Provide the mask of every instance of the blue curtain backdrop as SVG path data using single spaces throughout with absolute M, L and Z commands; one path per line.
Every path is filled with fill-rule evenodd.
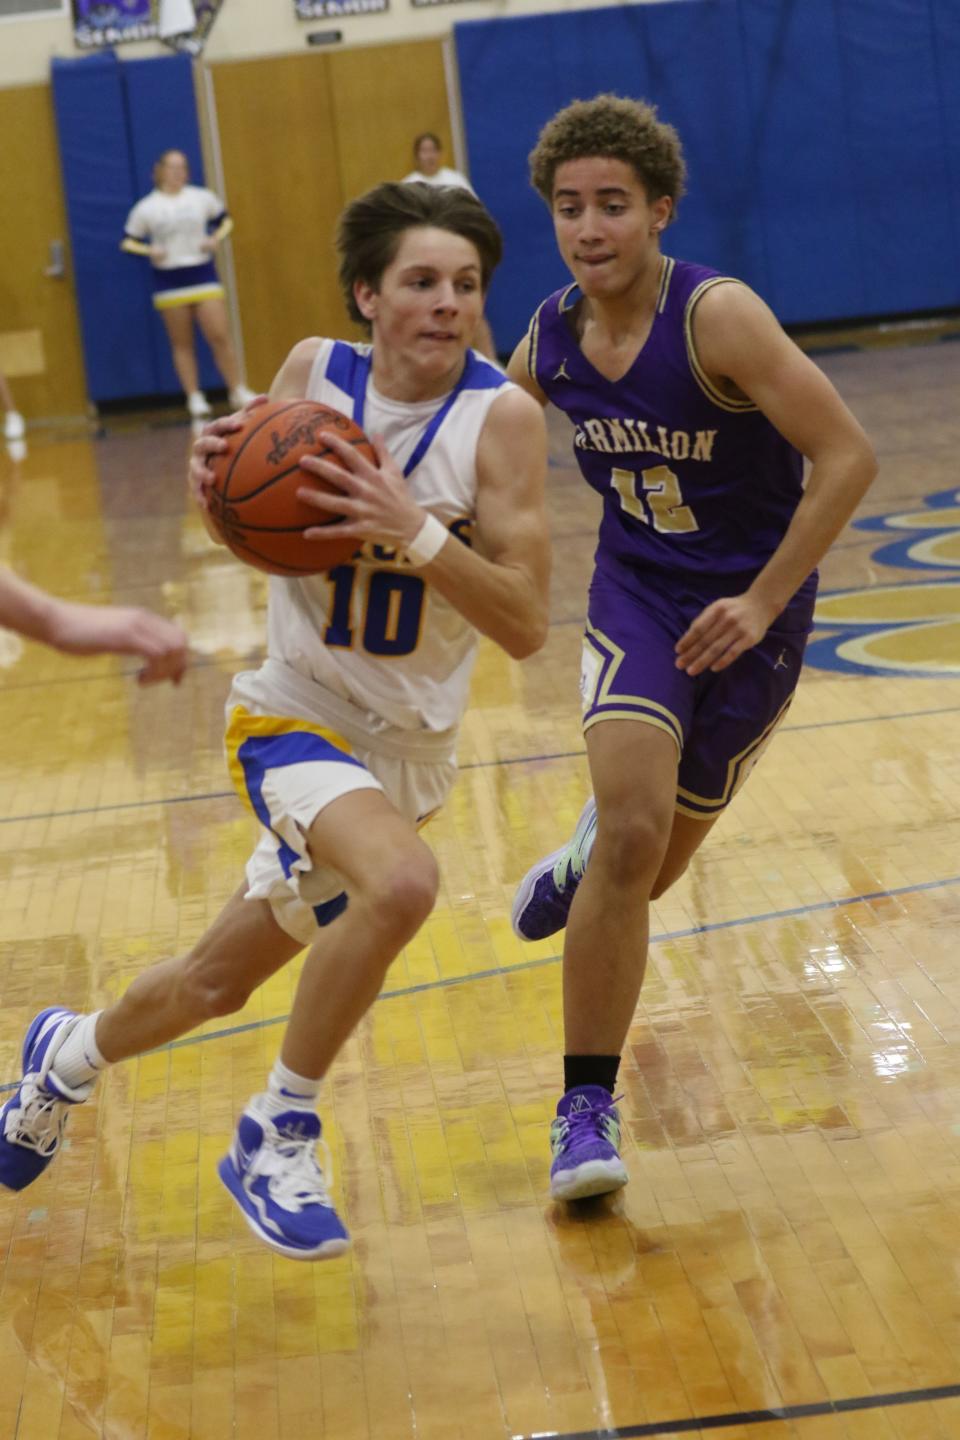
M 682 136 L 689 168 L 689 192 L 664 240 L 667 252 L 743 278 L 766 298 L 786 324 L 960 307 L 960 7 L 955 0 L 668 0 L 658 3 L 456 24 L 455 33 L 471 179 L 505 232 L 505 260 L 494 282 L 488 313 L 500 348 L 513 347 L 540 299 L 570 278 L 556 254 L 548 212 L 529 186 L 526 157 L 546 119 L 571 100 L 609 91 L 650 100 Z
M 187 153 L 194 182 L 204 183 L 191 62 L 187 55 L 121 62 L 112 50 L 76 60 L 52 61 L 52 81 L 89 397 L 96 403 L 146 396 L 179 394 L 180 388 L 171 362 L 163 322 L 152 308 L 149 262 L 120 252 L 125 220 L 134 202 L 152 188 L 152 163 L 164 149 L 177 148 Z M 212 388 L 222 383 L 205 343 L 200 342 L 201 384 Z

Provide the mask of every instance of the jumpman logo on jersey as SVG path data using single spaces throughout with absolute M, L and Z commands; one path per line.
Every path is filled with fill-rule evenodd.
M 786 651 L 782 648 L 775 662 L 775 670 L 779 668 L 788 668 L 788 663 L 786 657 Z
M 569 374 L 567 373 L 565 359 L 562 360 L 559 368 L 553 376 L 553 380 L 570 380 Z

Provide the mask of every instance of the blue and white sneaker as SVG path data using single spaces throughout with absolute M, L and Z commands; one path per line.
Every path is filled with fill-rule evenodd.
M 625 1185 L 630 1177 L 617 1151 L 620 1141 L 619 1115 L 610 1092 L 601 1086 L 585 1085 L 570 1090 L 559 1100 L 556 1117 L 551 1125 L 550 1140 L 554 1158 L 550 1173 L 552 1198 L 567 1201 L 605 1194 Z
M 591 853 L 596 832 L 597 820 L 595 800 L 591 797 L 583 807 L 571 840 L 531 868 L 520 883 L 512 906 L 511 921 L 514 932 L 522 939 L 530 941 L 544 939 L 565 928 L 571 903 Z
M 287 1257 L 297 1259 L 320 1259 L 339 1255 L 349 1247 L 350 1237 L 334 1208 L 315 1149 L 321 1135 L 321 1121 L 314 1111 L 292 1109 L 272 1118 L 260 1112 L 253 1101 L 242 1114 L 231 1149 L 218 1165 L 219 1176 L 235 1199 L 252 1231 L 270 1248 Z
M 59 1146 L 71 1107 L 86 1100 L 94 1090 L 95 1080 L 76 1088 L 69 1087 L 57 1078 L 52 1069 L 58 1051 L 82 1017 L 68 1010 L 57 1007 L 43 1010 L 32 1021 L 24 1040 L 22 1054 L 22 1079 L 16 1091 L 0 1112 L 0 1184 L 14 1191 L 22 1190 L 37 1179 L 53 1158 Z

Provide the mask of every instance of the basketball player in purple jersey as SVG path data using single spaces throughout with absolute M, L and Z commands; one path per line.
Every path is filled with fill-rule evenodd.
M 606 95 L 565 107 L 546 125 L 530 158 L 532 182 L 551 209 L 559 249 L 574 283 L 542 301 L 507 373 L 543 404 L 553 402 L 575 425 L 574 448 L 581 471 L 604 505 L 590 589 L 581 678 L 583 720 L 593 791 L 570 842 L 528 871 L 513 903 L 513 927 L 523 939 L 541 939 L 566 927 L 564 958 L 565 1091 L 551 1129 L 551 1195 L 571 1200 L 616 1189 L 629 1178 L 618 1153 L 620 1120 L 613 1100 L 620 1054 L 639 997 L 646 961 L 649 903 L 676 881 L 750 770 L 792 701 L 812 620 L 817 565 L 873 480 L 877 468 L 869 441 L 826 377 L 787 337 L 766 305 L 745 285 L 710 269 L 663 256 L 659 243 L 684 190 L 685 167 L 678 135 L 644 103 Z M 812 462 L 807 485 L 802 485 L 803 455 Z

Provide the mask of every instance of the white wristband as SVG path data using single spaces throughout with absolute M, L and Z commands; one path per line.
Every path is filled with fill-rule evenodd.
M 436 557 L 448 538 L 448 532 L 440 520 L 432 514 L 428 514 L 423 524 L 412 541 L 405 548 L 406 556 L 413 566 L 420 567 L 429 563 Z

